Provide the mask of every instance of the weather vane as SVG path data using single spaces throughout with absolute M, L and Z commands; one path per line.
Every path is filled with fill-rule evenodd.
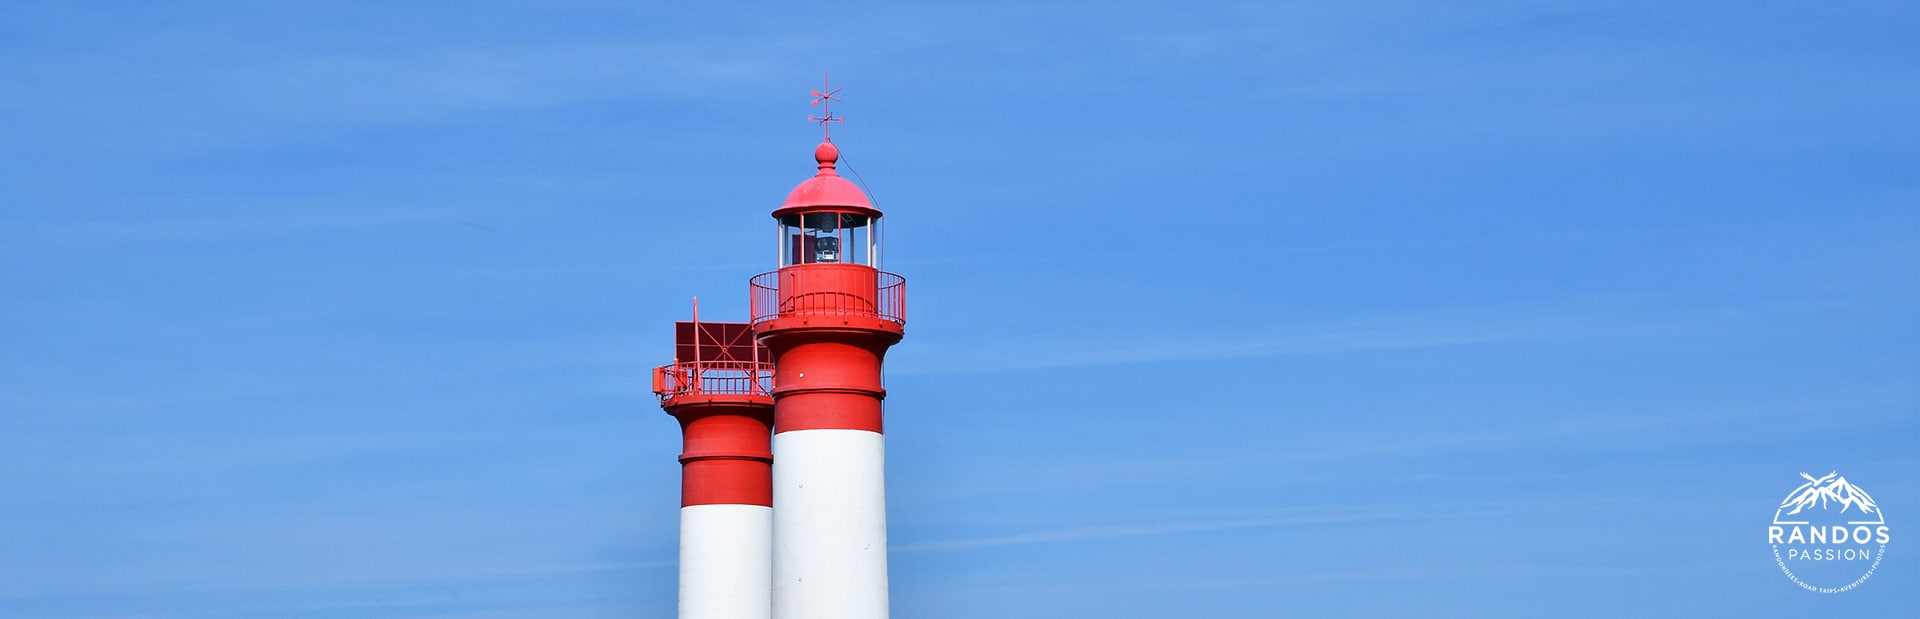
M 823 73 L 823 89 L 810 91 L 814 98 L 811 105 L 822 106 L 822 116 L 809 115 L 809 120 L 819 123 L 822 127 L 824 141 L 830 142 L 830 132 L 828 122 L 839 122 L 844 123 L 844 118 L 832 114 L 830 110 L 830 103 L 842 100 L 835 95 L 841 90 L 837 88 L 831 88 L 826 73 Z

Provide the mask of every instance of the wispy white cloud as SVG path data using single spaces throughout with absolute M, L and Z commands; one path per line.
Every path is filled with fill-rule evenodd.
M 1755 303 L 1675 306 L 1671 302 L 1617 295 L 1569 299 L 1559 302 L 1413 311 L 1336 321 L 1279 324 L 1242 330 L 1167 331 L 1161 323 L 1121 332 L 1097 332 L 1060 336 L 947 340 L 919 337 L 913 348 L 890 360 L 889 373 L 900 375 L 946 375 L 1201 361 L 1220 361 L 1275 357 L 1492 345 L 1506 343 L 1642 337 L 1714 328 L 1831 305 L 1830 299 L 1789 299 Z
M 1603 576 L 1683 573 L 1696 575 L 1705 571 L 1757 571 L 1765 568 L 1744 561 L 1665 561 L 1633 565 L 1584 565 L 1572 563 L 1541 563 L 1494 565 L 1449 565 L 1442 567 L 1405 567 L 1350 570 L 1326 570 L 1302 569 L 1292 573 L 1264 577 L 1173 580 L 1166 579 L 1132 582 L 1098 582 L 1079 584 L 972 587 L 962 591 L 948 590 L 941 593 L 951 595 L 978 595 L 1020 593 L 1078 593 L 1161 591 L 1255 587 L 1295 584 L 1314 584 L 1335 581 L 1446 581 L 1581 576 Z
M 906 553 L 969 550 L 1013 546 L 1127 538 L 1155 537 L 1237 530 L 1306 527 L 1399 521 L 1514 516 L 1590 508 L 1578 501 L 1555 499 L 1523 499 L 1442 504 L 1424 503 L 1417 505 L 1327 505 L 1310 508 L 1290 508 L 1259 510 L 1199 511 L 1170 512 L 1150 521 L 1120 524 L 1086 524 L 998 535 L 898 543 L 890 546 L 890 551 Z
M 1260 452 L 1220 453 L 1150 457 L 1116 453 L 1113 458 L 996 462 L 1008 468 L 956 479 L 936 488 L 917 488 L 906 491 L 932 500 L 1068 490 L 1080 491 L 1122 485 L 1139 488 L 1185 483 L 1194 479 L 1228 479 L 1255 475 L 1271 484 L 1316 483 L 1346 467 L 1342 463 L 1420 462 L 1453 454 L 1536 453 L 1571 447 L 1589 450 L 1668 448 L 1797 436 L 1806 419 L 1821 418 L 1826 428 L 1836 432 L 1879 427 L 1910 417 L 1920 392 L 1902 388 L 1873 392 L 1817 394 L 1798 400 L 1780 400 L 1764 406 L 1706 408 L 1679 403 L 1670 408 L 1647 410 L 1615 410 L 1489 411 L 1481 413 L 1510 421 L 1436 433 L 1410 432 L 1397 437 L 1371 436 L 1332 442 L 1315 440 L 1303 445 L 1278 445 Z M 1484 476 L 1430 473 L 1414 469 L 1395 469 L 1363 476 L 1370 481 L 1453 483 L 1524 478 L 1535 474 L 1525 470 L 1491 470 Z M 1846 417 L 1831 416 L 1834 410 L 1850 411 Z
M 934 350 L 916 353 L 913 361 L 888 367 L 890 374 L 911 375 L 982 373 L 1171 362 L 1240 359 L 1276 356 L 1422 348 L 1497 342 L 1519 338 L 1525 333 L 1518 325 L 1461 325 L 1451 328 L 1416 328 L 1383 324 L 1341 323 L 1284 327 L 1261 331 L 1232 333 L 1226 332 L 1096 334 L 1074 339 L 1024 340 L 1014 347 L 1005 342 L 981 341 L 916 343 Z M 1007 354 L 1008 350 L 1021 350 L 1021 354 Z
M 542 107 L 609 99 L 675 100 L 711 96 L 715 89 L 767 79 L 782 73 L 770 59 L 779 57 L 779 41 L 712 41 L 705 44 L 613 42 L 481 47 L 428 48 L 400 54 L 295 57 L 248 67 L 217 76 L 211 87 L 238 93 L 249 107 L 300 116 L 361 119 L 416 119 L 476 108 Z
M 542 109 L 609 101 L 651 104 L 722 100 L 745 93 L 759 93 L 754 86 L 793 78 L 813 40 L 789 37 L 712 37 L 694 40 L 650 41 L 631 39 L 473 43 L 429 38 L 406 48 L 360 51 L 248 46 L 213 37 L 181 43 L 202 48 L 191 54 L 143 58 L 128 64 L 126 55 L 57 55 L 12 71 L 9 80 L 22 86 L 0 109 L 43 121 L 20 138 L 57 153 L 85 143 L 88 156 L 123 152 L 162 157 L 331 136 L 344 130 L 466 122 L 474 113 Z M 103 101 L 99 106 L 73 107 L 68 101 Z
M 449 211 L 410 209 L 383 210 L 373 209 L 342 209 L 324 204 L 293 203 L 280 206 L 271 212 L 252 212 L 223 217 L 205 217 L 137 220 L 127 219 L 87 222 L 32 222 L 0 223 L 0 237 L 35 242 L 89 244 L 113 244 L 135 242 L 195 242 L 324 231 L 384 227 L 423 221 L 442 220 L 452 221 L 456 214 Z
M 443 587 L 459 585 L 476 585 L 483 582 L 583 574 L 670 569 L 678 566 L 678 559 L 541 565 L 516 568 L 431 572 L 364 578 L 261 579 L 252 581 L 148 586 L 133 585 L 123 586 L 106 585 L 59 590 L 22 592 L 0 592 L 0 601 L 25 601 L 69 597 L 84 597 L 97 600 L 116 597 L 137 598 L 163 594 L 213 594 L 309 591 L 369 590 L 380 591 L 412 587 Z M 274 607 L 269 610 L 288 610 L 292 607 Z
M 1313 324 L 1278 325 L 1263 329 L 1178 332 L 1145 329 L 1124 333 L 1090 333 L 1075 337 L 1025 338 L 1015 342 L 976 338 L 963 341 L 919 340 L 905 362 L 889 365 L 888 372 L 903 375 L 965 374 L 1174 362 L 1226 360 L 1282 356 L 1413 349 L 1488 344 L 1564 334 L 1593 317 L 1567 311 L 1536 311 L 1530 314 L 1509 307 L 1476 311 L 1442 311 Z
M 904 543 L 891 545 L 893 552 L 919 552 L 964 550 L 1008 546 L 1104 539 L 1161 536 L 1189 533 L 1246 529 L 1327 525 L 1379 520 L 1379 516 L 1345 516 L 1334 516 L 1209 520 L 1073 527 L 994 536 Z

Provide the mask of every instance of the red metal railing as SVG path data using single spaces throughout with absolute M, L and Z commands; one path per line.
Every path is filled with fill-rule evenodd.
M 699 362 L 681 362 L 655 368 L 653 376 L 653 389 L 662 401 L 677 397 L 696 395 L 763 395 L 772 392 L 774 365 L 769 362 L 703 361 Z
M 803 315 L 846 315 L 875 317 L 905 325 L 906 294 L 904 277 L 892 273 L 867 269 L 858 270 L 799 267 L 760 274 L 750 280 L 752 323 L 758 323 L 780 317 Z

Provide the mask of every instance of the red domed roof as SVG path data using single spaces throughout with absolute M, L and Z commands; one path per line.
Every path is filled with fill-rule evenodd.
M 774 218 L 799 211 L 830 207 L 864 212 L 870 216 L 879 216 L 880 212 L 874 208 L 866 193 L 853 183 L 837 174 L 836 165 L 839 155 L 837 147 L 830 142 L 824 142 L 816 148 L 815 155 L 819 170 L 815 176 L 804 181 L 792 190 L 779 209 L 773 212 Z

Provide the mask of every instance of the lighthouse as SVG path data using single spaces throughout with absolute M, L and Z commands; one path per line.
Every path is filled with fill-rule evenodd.
M 772 509 L 770 431 L 775 406 L 771 394 L 773 366 L 769 352 L 754 341 L 751 323 L 701 323 L 696 302 L 693 321 L 675 322 L 675 362 L 653 370 L 653 389 L 665 411 L 677 419 L 683 434 L 682 465 L 678 618 L 683 619 L 766 619 L 770 613 Z
M 840 150 L 827 137 L 813 152 L 818 172 L 798 185 L 772 213 L 778 233 L 779 269 L 750 279 L 752 327 L 755 338 L 769 349 L 774 361 L 772 611 L 773 619 L 885 619 L 889 612 L 883 464 L 884 460 L 882 362 L 888 348 L 902 339 L 905 320 L 905 279 L 881 270 L 883 215 L 860 188 L 836 173 Z M 831 102 L 834 91 L 816 92 L 816 103 Z M 829 113 L 818 121 L 838 120 Z

